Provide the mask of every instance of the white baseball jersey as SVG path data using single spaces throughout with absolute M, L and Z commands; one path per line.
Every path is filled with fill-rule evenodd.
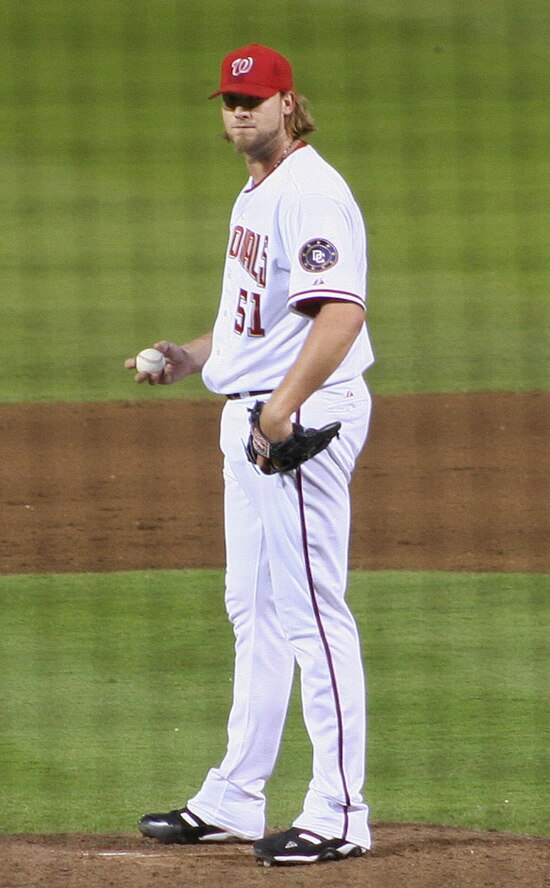
M 367 265 L 365 228 L 361 213 L 345 180 L 310 146 L 303 143 L 256 186 L 250 180 L 237 198 L 232 212 L 220 307 L 213 333 L 212 353 L 203 370 L 203 381 L 211 391 L 223 394 L 254 390 L 272 390 L 278 386 L 298 356 L 310 329 L 312 304 L 322 298 L 339 299 L 365 306 Z M 374 360 L 365 324 L 346 358 L 325 385 L 341 383 L 361 375 Z

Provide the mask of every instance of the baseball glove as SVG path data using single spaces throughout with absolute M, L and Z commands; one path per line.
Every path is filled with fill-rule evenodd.
M 250 424 L 251 428 L 246 450 L 249 461 L 260 468 L 263 473 L 269 475 L 276 473 L 290 472 L 328 447 L 333 438 L 337 437 L 341 426 L 341 422 L 335 422 L 324 426 L 318 429 L 312 428 L 305 428 L 298 423 L 293 423 L 293 432 L 289 437 L 282 441 L 273 442 L 265 436 L 260 427 L 260 417 L 265 402 L 257 401 L 250 411 Z

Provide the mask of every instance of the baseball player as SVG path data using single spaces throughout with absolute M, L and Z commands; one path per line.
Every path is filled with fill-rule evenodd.
M 302 137 L 315 129 L 304 99 L 295 93 L 291 64 L 275 50 L 256 44 L 234 50 L 222 60 L 220 89 L 225 135 L 245 161 L 249 175 L 231 214 L 220 305 L 213 331 L 181 346 L 163 340 L 154 346 L 164 353 L 167 366 L 159 373 L 136 373 L 137 383 L 170 384 L 199 371 L 208 389 L 226 397 L 221 422 L 221 446 L 224 456 L 226 564 L 226 608 L 235 633 L 234 697 L 228 723 L 228 745 L 223 761 L 208 772 L 198 792 L 180 809 L 143 816 L 138 824 L 142 834 L 165 843 L 223 842 L 230 839 L 253 842 L 253 853 L 264 864 L 300 864 L 359 856 L 371 848 L 367 807 L 362 795 L 365 772 L 366 727 L 364 673 L 357 626 L 345 600 L 350 517 L 349 484 L 355 461 L 366 440 L 372 402 L 362 374 L 374 361 L 364 318 L 366 291 L 366 242 L 363 218 L 345 181 Z M 296 666 L 300 674 L 303 715 L 313 750 L 312 778 L 305 798 L 291 829 L 266 836 L 266 786 L 277 759 Z M 125 364 L 135 369 L 135 358 Z

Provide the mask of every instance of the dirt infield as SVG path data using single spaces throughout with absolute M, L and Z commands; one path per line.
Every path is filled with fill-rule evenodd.
M 2 468 L 0 531 L 1 573 L 105 571 L 148 568 L 217 567 L 223 565 L 221 458 L 218 449 L 219 402 L 147 402 L 136 403 L 2 406 L 0 410 L 0 441 Z M 354 474 L 351 566 L 355 568 L 496 571 L 548 571 L 550 564 L 548 529 L 550 391 L 524 394 L 428 395 L 375 398 L 372 433 Z
M 266 868 L 257 864 L 248 846 L 239 844 L 210 846 L 162 846 L 134 836 L 19 836 L 0 839 L 0 888 L 78 888 L 181 888 L 300 888 L 462 888 L 545 888 L 548 884 L 550 840 L 435 826 L 380 824 L 373 827 L 374 851 L 365 857 L 338 863 L 326 863 L 310 867 Z
M 0 408 L 1 497 L 0 526 L 1 573 L 106 571 L 149 568 L 216 567 L 223 566 L 221 460 L 216 440 L 220 403 L 144 402 L 137 403 L 46 405 L 7 405 Z M 550 567 L 548 528 L 550 392 L 521 394 L 432 395 L 376 398 L 371 437 L 355 472 L 352 489 L 354 529 L 351 544 L 350 566 L 371 569 L 405 569 L 546 572 Z M 0 836 L 0 888 L 108 888 L 180 886 L 247 888 L 260 886 L 354 888 L 542 888 L 550 883 L 550 840 L 436 826 L 379 824 L 374 826 L 374 853 L 346 863 L 288 869 L 258 868 L 247 846 L 161 847 L 135 836 Z

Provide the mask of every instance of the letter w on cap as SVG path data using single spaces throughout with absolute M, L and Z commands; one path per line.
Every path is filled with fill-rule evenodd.
M 254 63 L 253 58 L 249 56 L 245 58 L 238 58 L 234 60 L 231 64 L 231 68 L 233 76 L 237 77 L 237 76 L 249 73 L 252 68 Z

